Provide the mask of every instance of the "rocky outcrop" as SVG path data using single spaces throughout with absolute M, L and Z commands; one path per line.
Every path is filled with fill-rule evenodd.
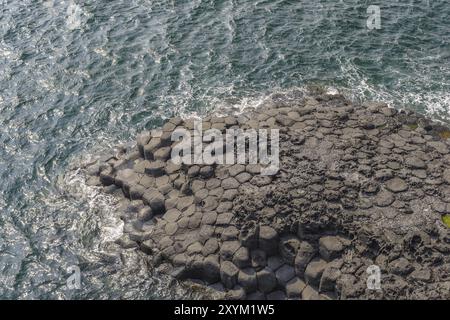
M 171 141 L 171 133 L 177 128 L 193 129 L 193 119 L 172 118 L 156 133 L 145 132 L 139 135 L 135 146 L 88 168 L 90 184 L 104 186 L 106 190 L 127 198 L 123 212 L 124 234 L 117 242 L 128 250 L 141 250 L 148 254 L 154 267 L 181 280 L 189 279 L 223 293 L 226 299 L 392 299 L 450 298 L 450 243 L 449 230 L 441 219 L 450 212 L 450 145 L 441 133 L 447 129 L 419 115 L 390 108 L 382 103 L 354 104 L 339 96 L 317 95 L 301 97 L 288 103 L 273 101 L 260 108 L 238 116 L 203 118 L 203 129 L 216 128 L 223 132 L 228 128 L 275 128 L 280 130 L 280 170 L 273 176 L 260 176 L 258 165 L 175 165 L 170 159 L 171 148 L 176 144 Z M 367 267 L 377 265 L 381 271 L 381 290 L 373 290 L 367 287 Z

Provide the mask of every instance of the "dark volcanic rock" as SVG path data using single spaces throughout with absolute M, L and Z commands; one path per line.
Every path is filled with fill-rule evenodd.
M 234 264 L 228 261 L 225 261 L 221 264 L 220 269 L 220 275 L 222 282 L 226 288 L 232 288 L 236 285 L 238 276 L 239 270 Z
M 344 246 L 342 242 L 339 237 L 326 236 L 319 239 L 319 251 L 322 257 L 323 258 L 328 261 L 332 260 L 338 257 L 342 252 L 344 248 Z
M 256 273 L 258 274 L 257 275 L 257 279 L 258 289 L 262 292 L 267 293 L 272 291 L 276 288 L 277 284 L 277 280 L 275 275 L 270 269 L 266 268 Z
M 449 141 L 443 138 L 447 129 L 419 115 L 389 108 L 383 103 L 353 103 L 340 95 L 298 93 L 292 97 L 281 95 L 271 97 L 257 110 L 250 110 L 239 116 L 207 117 L 203 124 L 203 131 L 213 127 L 219 130 L 258 128 L 279 129 L 279 168 L 271 175 L 261 175 L 264 165 L 247 163 L 181 164 L 172 162 L 170 153 L 177 143 L 170 141 L 174 128 L 194 129 L 194 119 L 171 118 L 158 131 L 144 132 L 137 137 L 135 147 L 130 147 L 113 157 L 108 156 L 86 168 L 88 186 L 105 185 L 105 191 L 123 199 L 120 216 L 124 223 L 124 234 L 115 242 L 125 250 L 139 250 L 148 255 L 150 267 L 181 280 L 190 280 L 210 288 L 228 299 L 449 299 L 450 229 L 442 222 L 450 212 L 450 166 Z M 382 290 L 367 289 L 368 269 L 377 265 L 382 273 Z M 203 142 L 204 149 L 210 143 Z

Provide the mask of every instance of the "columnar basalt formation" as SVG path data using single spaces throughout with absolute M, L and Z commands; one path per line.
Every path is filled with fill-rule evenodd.
M 191 280 L 214 289 L 230 299 L 379 299 L 450 298 L 450 232 L 441 218 L 450 213 L 450 145 L 447 138 L 448 129 L 411 112 L 399 112 L 382 103 L 353 104 L 340 95 L 323 95 L 305 96 L 285 103 L 274 100 L 259 108 L 237 116 L 218 117 L 210 116 L 203 119 L 203 129 L 216 128 L 224 132 L 228 128 L 280 129 L 280 170 L 273 176 L 260 175 L 258 164 L 217 165 L 176 165 L 169 159 L 174 143 L 170 136 L 177 127 L 193 130 L 193 119 L 172 118 L 166 122 L 156 136 L 146 131 L 138 136 L 136 146 L 89 168 L 89 184 L 104 185 L 107 192 L 118 192 L 128 199 L 121 216 L 124 222 L 124 235 L 117 241 L 124 249 L 141 250 L 148 254 L 154 267 L 181 280 Z M 369 266 L 379 266 L 381 273 L 381 290 L 367 284 Z

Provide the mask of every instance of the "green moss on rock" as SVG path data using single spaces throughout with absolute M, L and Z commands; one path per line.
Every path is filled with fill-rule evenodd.
M 450 216 L 448 213 L 446 216 L 445 214 L 442 218 L 443 223 L 449 228 L 450 228 Z

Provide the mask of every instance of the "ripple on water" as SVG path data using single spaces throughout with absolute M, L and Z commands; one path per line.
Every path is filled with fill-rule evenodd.
M 174 114 L 203 116 L 206 112 L 237 113 L 269 103 L 279 93 L 293 97 L 311 82 L 334 87 L 355 99 L 377 99 L 416 110 L 448 122 L 449 100 L 448 26 L 449 6 L 445 0 L 430 1 L 430 6 L 417 1 L 403 4 L 383 0 L 383 29 L 369 32 L 365 27 L 367 5 L 363 2 L 309 1 L 163 1 L 27 1 L 4 1 L 0 18 L 0 169 L 0 297 L 63 298 L 152 298 L 186 297 L 186 291 L 147 271 L 144 257 L 132 252 L 119 252 L 110 242 L 122 232 L 114 200 L 83 184 L 82 172 L 70 171 L 70 166 L 83 156 L 100 154 L 118 143 L 131 141 L 140 130 L 153 128 Z M 83 275 L 83 288 L 79 291 L 70 291 L 64 285 L 68 266 L 79 264 Z

